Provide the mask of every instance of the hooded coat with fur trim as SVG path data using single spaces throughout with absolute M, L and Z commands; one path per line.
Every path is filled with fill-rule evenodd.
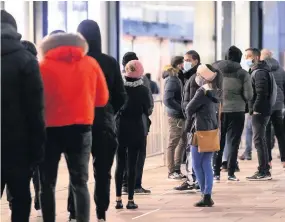
M 181 80 L 179 79 L 178 74 L 179 70 L 172 67 L 166 67 L 164 72 L 168 74 L 164 75 L 167 76 L 165 81 L 164 94 L 163 102 L 166 107 L 166 110 L 169 117 L 177 118 L 180 119 L 184 119 L 184 115 L 183 114 L 181 105 L 182 99 L 183 85 Z
M 30 166 L 34 166 L 42 160 L 44 152 L 43 146 L 45 139 L 45 127 L 43 111 L 44 111 L 43 92 L 43 86 L 38 63 L 36 57 L 23 47 L 20 41 L 21 35 L 17 33 L 16 26 L 5 22 L 2 16 L 6 15 L 8 21 L 14 18 L 6 12 L 1 11 L 1 154 L 1 167 L 5 170 L 17 167 L 25 169 Z
M 107 104 L 109 97 L 108 89 L 104 75 L 96 60 L 86 55 L 88 51 L 88 45 L 85 39 L 79 34 L 72 34 L 61 33 L 49 36 L 44 39 L 40 47 L 43 59 L 40 64 L 41 71 L 44 85 L 45 105 L 46 114 L 45 115 L 47 127 L 57 127 L 73 125 L 92 125 L 94 118 L 94 107 L 99 107 L 104 106 Z

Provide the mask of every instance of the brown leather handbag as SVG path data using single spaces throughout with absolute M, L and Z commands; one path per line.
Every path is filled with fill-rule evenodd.
M 220 150 L 220 142 L 219 129 L 214 129 L 216 130 L 202 131 L 196 131 L 195 135 L 197 142 L 198 147 L 198 151 L 201 153 L 206 152 L 215 152 Z
M 198 146 L 198 150 L 200 153 L 207 152 L 215 152 L 220 150 L 220 137 L 219 128 L 217 129 L 206 131 L 197 131 L 195 132 Z M 218 121 L 220 126 L 221 115 L 222 107 L 221 102 L 219 105 L 219 113 L 218 117 L 219 119 Z

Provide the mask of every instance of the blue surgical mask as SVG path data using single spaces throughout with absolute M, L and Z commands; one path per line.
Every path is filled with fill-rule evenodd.
M 184 61 L 184 69 L 185 71 L 189 71 L 192 67 L 192 63 L 187 61 Z
M 252 60 L 251 59 L 247 59 L 249 60 L 246 60 L 246 65 L 251 68 L 254 64 Z

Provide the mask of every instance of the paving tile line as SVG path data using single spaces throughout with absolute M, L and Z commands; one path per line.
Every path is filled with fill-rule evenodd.
M 159 211 L 160 209 L 159 207 L 158 209 L 150 211 L 141 215 L 137 216 L 131 219 L 134 220 L 139 219 L 140 218 L 151 214 Z

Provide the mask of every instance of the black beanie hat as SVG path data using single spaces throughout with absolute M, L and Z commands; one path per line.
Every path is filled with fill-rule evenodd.
M 134 60 L 139 60 L 136 54 L 137 53 L 131 52 L 127 52 L 123 57 L 122 64 L 124 68 L 128 62 Z
M 5 10 L 1 10 L 1 23 L 4 23 L 9 24 L 17 30 L 17 25 L 16 21 L 12 15 L 6 11 Z
M 65 31 L 61 30 L 56 30 L 52 31 L 49 35 L 52 35 L 61 33 L 65 33 Z
M 227 55 L 226 53 L 226 58 L 224 59 L 240 63 L 241 61 L 242 55 L 242 51 L 238 48 L 235 46 L 231 46 L 228 50 Z

